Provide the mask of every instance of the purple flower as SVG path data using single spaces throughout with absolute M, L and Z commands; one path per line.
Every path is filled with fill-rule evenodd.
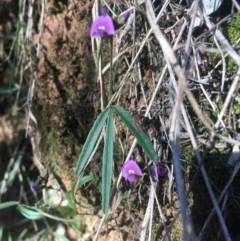
M 158 174 L 160 176 L 165 176 L 166 175 L 168 170 L 167 169 L 166 167 L 161 167 L 163 166 L 159 165 Z
M 154 176 L 153 174 L 155 181 L 157 181 L 160 179 L 157 177 L 161 176 L 161 177 L 166 175 L 167 171 L 167 168 L 166 167 L 162 167 L 158 162 L 154 162 L 153 164 L 154 170 Z
M 142 172 L 140 168 L 137 163 L 133 160 L 128 160 L 130 161 L 125 162 L 122 168 L 122 174 L 125 179 L 131 182 L 134 182 L 136 180 L 136 176 L 142 176 Z
M 127 21 L 130 15 L 130 13 L 131 12 L 127 11 L 123 14 L 124 22 L 126 22 Z
M 107 12 L 106 8 L 102 8 L 101 12 L 101 16 L 100 16 L 96 19 L 95 20 L 92 24 L 91 28 L 90 35 L 95 38 L 99 37 L 102 38 L 107 35 L 114 35 L 115 31 L 113 21 L 111 17 L 107 14 Z
M 139 149 L 137 149 L 136 154 L 136 159 L 137 163 L 139 163 L 143 162 L 143 158 L 142 157 Z
M 66 200 L 66 198 L 64 194 L 62 192 L 60 195 L 61 199 L 61 203 Z
M 122 25 L 127 22 L 128 19 L 130 15 L 130 13 L 131 12 L 127 11 L 120 17 L 118 17 L 117 22 L 117 24 L 121 26 Z
M 107 16 L 107 9 L 105 7 L 101 9 L 101 16 Z
M 66 190 L 66 188 L 64 184 L 61 184 L 59 188 L 59 190 Z
M 33 193 L 37 193 L 39 190 L 37 186 L 33 185 L 31 185 L 30 188 Z
M 140 150 L 138 148 L 136 152 L 136 157 L 140 156 Z

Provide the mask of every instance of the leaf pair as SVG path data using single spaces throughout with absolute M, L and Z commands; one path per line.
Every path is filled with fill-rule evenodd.
M 133 121 L 133 117 L 123 108 L 115 104 L 114 106 L 106 108 L 98 117 L 93 126 L 82 149 L 81 153 L 76 166 L 76 175 L 80 176 L 86 165 L 93 151 L 97 141 L 106 122 L 107 122 L 104 147 L 103 153 L 102 176 L 102 210 L 106 214 L 109 208 L 111 185 L 113 160 L 114 136 L 114 126 L 113 111 L 117 114 L 126 126 L 132 133 L 136 138 L 150 160 L 155 161 L 157 160 L 157 154 L 153 147 L 153 146 L 149 137 L 144 131 L 138 131 L 134 126 Z
M 77 164 L 76 171 L 76 175 L 79 176 L 83 170 L 93 150 L 103 128 L 107 120 L 106 134 L 105 137 L 105 143 L 103 153 L 102 179 L 102 204 L 103 212 L 106 213 L 108 209 L 110 197 L 111 181 L 112 175 L 113 153 L 114 134 L 113 113 L 111 108 L 107 108 L 101 113 L 95 122 L 90 132 L 84 145 Z

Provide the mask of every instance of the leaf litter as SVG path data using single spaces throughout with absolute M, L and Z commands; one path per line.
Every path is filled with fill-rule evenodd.
M 90 221 L 84 229 L 99 233 L 98 239 L 118 240 L 160 240 L 164 237 L 168 240 L 198 240 L 225 240 L 237 239 L 239 232 L 235 224 L 239 222 L 237 213 L 239 190 L 236 183 L 239 179 L 239 147 L 239 104 L 237 100 L 239 93 L 239 57 L 238 50 L 229 37 L 222 34 L 230 19 L 239 18 L 236 14 L 239 6 L 237 1 L 223 1 L 222 6 L 207 15 L 194 1 L 135 1 L 135 4 L 109 1 L 101 4 L 107 6 L 110 12 L 121 14 L 126 10 L 130 11 L 128 22 L 118 30 L 114 38 L 114 59 L 113 63 L 114 75 L 112 103 L 122 105 L 132 116 L 141 115 L 140 121 L 153 142 L 161 163 L 168 167 L 168 175 L 155 183 L 146 174 L 132 186 L 120 180 L 113 201 L 120 204 L 112 208 L 114 212 L 111 219 L 105 220 L 102 230 L 99 221 Z M 105 87 L 100 92 L 99 81 L 103 87 L 107 86 L 109 69 L 109 44 L 103 43 L 103 55 L 107 58 L 102 60 L 103 75 L 96 77 L 94 60 L 91 55 L 91 47 L 95 56 L 98 42 L 90 41 L 91 11 L 96 18 L 97 3 L 93 1 L 46 2 L 42 25 L 36 36 L 39 53 L 36 60 L 35 85 L 33 103 L 28 111 L 31 117 L 30 128 L 36 128 L 41 134 L 41 141 L 37 137 L 34 145 L 38 147 L 34 153 L 44 167 L 50 163 L 61 176 L 68 189 L 74 180 L 75 166 L 78 154 L 94 121 L 102 108 L 98 100 L 104 98 Z M 117 149 L 115 154 L 116 164 L 114 178 L 118 177 L 123 161 L 135 157 L 133 153 L 140 148 L 131 133 L 116 119 L 116 133 L 118 137 Z M 78 198 L 87 202 L 98 195 L 94 190 L 85 189 Z M 238 69 L 228 69 L 226 63 L 230 58 Z M 197 15 L 204 23 L 199 27 L 193 26 Z M 87 171 L 94 171 L 101 173 L 99 169 L 92 164 Z M 93 163 L 102 161 L 97 151 Z M 151 123 L 143 123 L 143 117 L 147 117 Z M 215 212 L 217 216 L 208 215 Z M 180 198 L 177 193 L 184 194 Z M 183 220 L 178 217 L 180 212 Z M 182 180 L 177 179 L 179 174 Z M 177 168 L 176 161 L 180 164 Z

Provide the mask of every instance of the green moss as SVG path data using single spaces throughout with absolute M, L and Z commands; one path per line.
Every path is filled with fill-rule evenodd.
M 219 29 L 224 35 L 227 38 L 231 45 L 235 45 L 237 41 L 240 37 L 240 14 L 237 14 L 229 19 L 228 21 L 221 25 Z M 226 57 L 226 62 L 227 72 L 236 72 L 238 68 L 234 61 L 229 57 Z M 215 63 L 221 60 L 222 59 L 220 53 L 216 53 L 218 54 L 212 54 L 210 55 L 214 63 Z M 236 51 L 239 53 L 240 53 L 240 46 L 239 44 L 235 46 Z M 211 44 L 212 43 L 214 42 L 212 37 L 210 40 Z
M 178 241 L 183 240 L 183 236 L 182 227 L 181 219 L 179 217 L 176 222 L 173 226 L 173 227 L 171 231 L 172 240 L 174 241 Z
M 234 109 L 237 115 L 239 115 L 240 113 L 240 105 L 238 104 L 237 103 L 234 107 Z
M 230 18 L 220 29 L 222 32 L 227 38 L 233 46 L 240 37 L 240 15 L 238 14 L 233 17 Z M 237 69 L 237 67 L 235 63 L 229 58 L 227 58 L 227 71 L 236 71 Z M 240 52 L 240 47 L 239 45 L 234 49 L 236 49 L 239 54 Z

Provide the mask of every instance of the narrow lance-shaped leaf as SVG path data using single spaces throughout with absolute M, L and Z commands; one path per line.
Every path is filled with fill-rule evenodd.
M 93 150 L 98 139 L 102 129 L 108 116 L 110 109 L 111 108 L 106 108 L 98 117 L 93 126 L 82 149 L 81 153 L 76 166 L 76 175 L 79 176 L 84 168 Z
M 13 206 L 17 205 L 20 203 L 16 201 L 8 201 L 10 202 L 0 203 L 0 210 L 3 209 Z
M 66 216 L 66 218 L 61 218 L 63 217 L 58 216 L 55 214 L 50 214 L 49 210 L 48 212 L 44 211 L 43 210 L 36 207 L 36 209 L 41 215 L 51 219 L 59 221 L 65 223 L 76 223 L 78 221 L 80 222 L 81 221 L 86 217 L 75 218 L 77 217 L 73 218 L 70 216 L 74 216 L 70 214 L 69 216 Z
M 40 239 L 44 236 L 42 235 L 47 235 L 46 232 L 47 234 L 47 229 L 42 229 L 42 230 L 33 235 L 34 236 L 28 237 L 28 241 L 42 240 Z
M 78 185 L 78 189 L 79 188 L 85 184 L 93 180 L 93 174 L 88 175 L 84 176 L 83 176 L 80 181 L 79 183 L 75 182 L 74 183 L 72 186 L 72 188 L 71 193 L 74 198 L 74 191 L 76 187 L 76 185 Z
M 19 204 L 18 207 L 18 208 L 22 215 L 31 220 L 38 220 L 42 218 L 43 216 L 42 214 L 35 210 L 36 209 L 25 205 L 23 205 Z
M 96 184 L 98 189 L 101 194 L 102 194 L 102 182 L 98 176 L 94 171 L 93 173 L 93 179 L 95 183 Z
M 146 154 L 150 160 L 155 161 L 158 159 L 158 156 L 148 135 L 143 131 L 139 131 L 134 127 L 133 122 L 133 118 L 125 109 L 120 106 L 116 105 L 114 105 L 113 108 L 116 113 L 121 119 L 127 127 L 132 133 L 136 138 L 138 142 L 141 146 Z
M 112 175 L 113 157 L 114 139 L 113 141 L 114 135 L 114 126 L 112 108 L 109 114 L 106 130 L 105 141 L 103 153 L 103 157 L 102 176 L 102 209 L 104 213 L 108 213 L 107 212 L 109 208 L 110 195 L 111 185 Z
M 69 241 L 69 239 L 68 239 L 63 235 L 61 235 L 61 234 L 57 232 L 53 232 L 52 235 L 57 239 L 55 240 Z
M 16 83 L 14 83 L 12 88 L 9 88 L 9 86 L 0 86 L 0 94 L 10 94 L 20 89 L 20 85 Z

